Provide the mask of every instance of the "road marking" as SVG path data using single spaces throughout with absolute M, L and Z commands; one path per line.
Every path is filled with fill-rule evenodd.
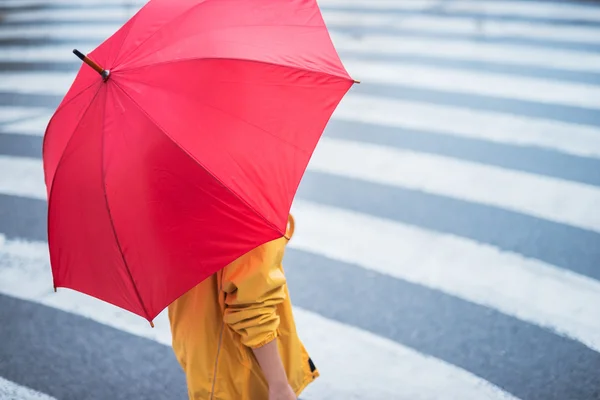
M 55 398 L 26 387 L 19 385 L 4 378 L 0 376 L 0 399 L 5 400 L 56 400 Z
M 30 158 L 0 155 L 0 185 L 0 194 L 15 196 L 28 197 L 36 199 L 46 200 L 46 192 L 43 167 L 41 160 Z
M 483 62 L 545 68 L 553 68 L 562 70 L 575 71 L 597 72 L 600 68 L 600 55 L 596 53 L 568 50 L 551 49 L 530 45 L 522 45 L 479 42 L 465 39 L 448 39 L 405 37 L 390 35 L 371 34 L 359 36 L 346 33 L 338 33 L 331 36 L 337 50 L 368 55 L 379 54 L 384 55 L 410 57 L 426 57 L 476 62 Z
M 513 253 L 502 251 L 494 247 L 452 235 L 439 233 L 364 214 L 296 199 L 292 209 L 297 221 L 296 233 L 289 245 L 293 248 L 317 254 L 428 287 L 492 309 L 553 331 L 581 342 L 596 351 L 600 351 L 600 282 L 590 278 L 532 259 Z
M 600 29 L 592 26 L 582 26 L 547 24 L 487 19 L 481 19 L 466 17 L 427 15 L 395 15 L 387 13 L 363 13 L 336 11 L 326 8 L 322 13 L 329 29 L 334 30 L 338 28 L 383 28 L 421 33 L 455 34 L 474 35 L 486 38 L 514 37 L 516 39 L 536 39 L 566 42 L 600 44 Z M 55 37 L 66 38 L 74 36 L 70 28 L 85 33 L 90 37 L 99 38 L 108 36 L 115 32 L 134 13 L 130 8 L 115 6 L 114 8 L 90 9 L 50 9 L 30 11 L 13 12 L 5 15 L 5 21 L 14 22 L 31 22 L 31 26 L 24 27 L 18 26 L 13 30 L 5 28 L 0 35 L 10 35 L 10 37 L 26 37 L 48 35 Z M 78 28 L 76 24 L 72 24 L 72 28 L 68 26 L 69 22 L 76 20 L 94 21 L 93 24 Z M 64 22 L 64 25 L 44 26 L 47 21 Z
M 6 126 L 11 125 L 15 123 L 19 123 L 24 120 L 34 117 L 34 118 L 48 110 L 43 108 L 24 107 L 0 106 L 0 131 Z
M 600 86 L 563 82 L 537 78 L 521 77 L 489 72 L 467 71 L 421 65 L 417 66 L 403 63 L 364 61 L 359 59 L 345 58 L 344 63 L 347 69 L 352 71 L 353 76 L 359 76 L 363 82 L 391 85 L 399 85 L 416 88 L 434 90 L 449 93 L 461 93 L 494 97 L 509 100 L 521 100 L 545 104 L 600 109 Z
M 489 205 L 557 222 L 600 232 L 600 188 L 590 185 L 518 171 L 442 156 L 416 152 L 367 143 L 323 137 L 318 145 L 309 165 L 310 170 L 328 173 L 360 180 L 415 190 L 472 202 Z
M 302 225 L 290 246 L 343 261 L 436 289 L 478 304 L 496 309 L 506 314 L 550 329 L 580 341 L 596 351 L 600 351 L 600 290 L 600 282 L 554 266 L 470 240 L 340 209 L 296 200 L 293 210 Z M 0 171 L 7 167 L 11 174 L 0 174 L 0 193 L 21 195 L 42 199 L 46 197 L 40 161 L 15 157 L 1 157 Z M 13 174 L 18 176 L 10 186 L 6 183 Z M 27 246 L 18 252 L 22 256 L 27 254 Z M 31 254 L 41 254 L 46 252 L 38 249 Z M 327 153 L 322 153 L 312 160 L 324 157 Z M 341 163 L 346 154 L 334 161 Z M 339 146 L 336 151 L 344 153 Z M 29 277 L 22 282 L 30 282 Z
M 425 15 L 396 15 L 388 13 L 366 13 L 344 12 L 325 10 L 323 14 L 328 27 L 334 30 L 340 28 L 382 28 L 404 32 L 408 31 L 419 34 L 450 34 L 469 35 L 479 39 L 502 38 L 513 38 L 517 40 L 530 39 L 577 43 L 600 44 L 600 29 L 592 26 L 547 24 L 498 20 L 484 18 L 484 19 L 465 17 Z
M 0 126 L 0 133 L 3 132 L 14 134 L 37 136 L 44 136 L 46 128 L 53 114 L 48 113 L 48 109 L 44 109 L 39 115 L 31 117 L 24 118 L 18 122 L 8 123 Z M 0 113 L 2 109 L 0 106 Z
M 318 364 L 322 375 L 305 393 L 308 399 L 376 399 L 393 398 L 399 393 L 414 399 L 438 399 L 451 392 L 457 399 L 473 399 L 507 400 L 515 398 L 487 382 L 460 368 L 365 331 L 320 316 L 295 306 L 294 311 L 299 332 L 305 344 Z M 154 340 L 167 346 L 171 345 L 170 329 L 166 312 L 161 313 L 155 320 L 155 328 L 151 329 L 144 319 L 88 296 L 69 290 L 59 289 L 58 293 L 53 292 L 48 256 L 47 244 L 40 242 L 8 241 L 0 239 L 0 292 L 10 296 L 24 299 L 86 317 L 127 332 Z
M 331 31 L 331 36 L 337 50 L 370 55 L 375 54 L 410 57 L 412 56 L 505 64 L 558 69 L 574 71 L 597 72 L 600 68 L 600 55 L 595 53 L 571 50 L 545 48 L 531 45 L 505 44 L 475 41 L 467 39 L 444 39 L 417 37 L 401 37 L 397 35 L 370 34 L 357 36 L 351 33 Z M 0 62 L 40 62 L 77 61 L 72 53 L 73 46 L 57 45 L 49 46 L 5 46 L 0 54 Z M 88 33 L 83 34 L 85 38 L 92 33 L 99 37 L 106 38 L 115 31 L 100 27 L 73 26 L 68 28 L 69 36 L 85 29 Z M 0 28 L 0 37 L 8 35 L 12 37 L 31 28 L 15 28 Z M 82 52 L 90 52 L 95 46 L 90 44 L 79 48 Z M 51 33 L 56 28 L 47 29 L 47 35 L 56 36 L 58 31 Z M 38 32 L 39 27 L 32 28 Z
M 549 19 L 561 19 L 566 20 L 581 19 L 589 21 L 600 21 L 600 9 L 592 5 L 577 4 L 568 2 L 528 1 L 523 2 L 490 0 L 454 0 L 450 2 L 442 2 L 434 0 L 409 0 L 397 1 L 391 0 L 371 0 L 367 2 L 360 0 L 319 0 L 320 7 L 336 7 L 349 8 L 361 11 L 387 10 L 392 9 L 403 11 L 419 11 L 423 12 L 432 11 L 443 12 L 447 14 L 464 12 L 476 14 L 481 18 L 499 16 L 505 16 L 520 17 L 528 19 L 536 18 Z
M 514 145 L 540 147 L 584 157 L 600 158 L 600 128 L 589 126 L 531 117 L 513 115 L 499 112 L 476 110 L 451 106 L 444 106 L 351 93 L 340 103 L 332 118 L 348 121 L 366 123 L 382 126 L 387 126 L 411 130 L 477 139 Z

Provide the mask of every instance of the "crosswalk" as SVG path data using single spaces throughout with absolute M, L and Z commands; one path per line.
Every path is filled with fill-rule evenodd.
M 517 0 L 319 0 L 323 13 L 348 72 L 362 81 L 341 102 L 317 147 L 292 208 L 298 226 L 285 260 L 300 335 L 323 375 L 301 395 L 303 399 L 600 400 L 600 60 L 600 7 L 589 2 Z M 71 51 L 75 46 L 86 53 L 111 34 L 144 3 L 140 0 L 1 0 L 0 5 L 0 399 L 185 399 L 185 381 L 170 351 L 170 331 L 165 311 L 156 318 L 153 330 L 145 320 L 103 302 L 69 290 L 53 291 L 45 228 L 46 191 L 40 154 L 44 131 L 54 109 L 71 84 L 79 66 Z

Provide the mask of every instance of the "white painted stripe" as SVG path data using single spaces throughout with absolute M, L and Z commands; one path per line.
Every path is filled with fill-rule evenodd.
M 328 27 L 332 29 L 343 27 L 383 28 L 395 30 L 416 32 L 420 33 L 455 34 L 472 35 L 478 38 L 503 38 L 548 40 L 553 41 L 596 44 L 600 44 L 600 29 L 592 26 L 572 25 L 564 25 L 520 22 L 460 17 L 412 15 L 412 16 L 377 13 L 364 13 L 331 11 L 325 10 L 323 14 Z
M 541 147 L 585 157 L 600 157 L 600 129 L 595 127 L 489 111 L 474 110 L 458 107 L 418 103 L 402 100 L 388 99 L 351 93 L 339 106 L 333 115 L 334 119 L 360 122 L 453 135 L 516 145 Z M 64 95 L 72 82 L 73 74 L 17 74 L 1 74 L 4 78 L 0 84 L 6 90 Z M 21 123 L 3 126 L 3 130 L 18 133 L 43 135 L 51 115 L 44 115 L 39 118 Z M 575 93 L 581 88 L 582 99 L 586 96 L 588 103 L 594 103 L 593 88 L 574 86 L 563 87 L 569 101 L 576 102 Z M 517 88 L 496 84 L 494 89 L 481 89 L 499 94 L 516 95 Z M 436 70 L 432 68 L 422 68 L 430 77 Z M 547 88 L 561 88 L 558 83 L 549 82 Z M 458 90 L 453 83 L 438 83 Z M 530 87 L 537 85 L 538 81 L 530 80 Z M 356 64 L 357 69 L 364 69 L 364 64 Z M 486 74 L 473 73 L 475 77 Z M 408 66 L 402 72 L 410 71 Z M 375 69 L 379 64 L 373 63 Z M 521 95 L 533 97 L 538 95 Z M 555 96 L 549 93 L 549 98 Z
M 41 20 L 57 22 L 64 21 L 84 20 L 89 21 L 99 21 L 114 20 L 115 23 L 125 23 L 139 8 L 132 9 L 132 7 L 122 6 L 116 6 L 113 8 L 87 9 L 79 9 L 75 8 L 67 9 L 51 9 L 33 10 L 19 11 L 8 13 L 4 16 L 4 21 L 11 22 L 37 22 Z M 50 30 L 50 27 L 45 28 Z
M 511 210 L 556 222 L 600 232 L 600 215 L 596 212 L 600 207 L 600 189 L 590 185 L 553 178 L 440 156 L 397 149 L 366 143 L 323 137 L 309 165 L 308 169 L 397 187 L 406 188 Z M 46 199 L 42 162 L 37 159 L 9 156 L 0 156 L 0 170 L 12 172 L 0 175 L 0 193 Z
M 5 106 L 1 106 L 0 109 L 0 127 L 1 130 L 3 125 L 5 125 L 27 118 L 34 117 L 44 112 L 47 112 L 47 110 L 42 108 Z
M 551 265 L 469 240 L 356 213 L 296 200 L 292 211 L 302 223 L 291 243 L 292 247 L 309 251 L 430 287 L 548 328 L 580 341 L 591 348 L 600 351 L 600 282 Z M 41 199 L 45 198 L 41 169 L 28 160 L 12 158 L 16 171 L 25 171 L 12 184 L 12 190 Z M 342 163 L 349 154 L 336 146 L 336 152 L 342 156 L 331 156 L 331 163 Z M 324 141 L 310 164 L 320 164 L 319 159 L 327 156 L 322 149 L 329 144 Z M 421 167 L 410 162 L 411 167 L 403 171 L 418 174 Z M 454 175 L 451 169 L 439 169 L 436 174 Z M 0 193 L 6 185 L 1 180 L 7 178 L 0 175 Z M 363 153 L 353 161 L 359 163 Z M 402 243 L 402 251 L 398 251 L 398 243 Z M 560 302 L 555 296 L 560 293 Z M 380 162 L 387 163 L 383 157 Z
M 0 25 L 0 39 L 38 38 L 59 39 L 68 40 L 75 37 L 81 40 L 88 40 L 97 42 L 96 46 L 116 32 L 120 28 L 120 24 L 91 24 L 87 25 L 81 24 L 70 24 L 46 26 L 38 24 L 33 24 L 24 26 L 16 26 Z M 85 50 L 82 45 L 78 44 L 80 51 L 88 53 L 91 49 Z M 39 50 L 44 49 L 41 46 Z
M 523 100 L 549 104 L 594 108 L 600 108 L 600 86 L 571 83 L 485 72 L 467 71 L 422 65 L 416 66 L 401 63 L 370 61 L 347 57 L 344 62 L 353 75 L 359 77 L 363 82 L 388 83 L 457 93 L 477 94 L 502 98 Z M 21 93 L 43 93 L 65 95 L 77 74 L 72 72 L 20 73 L 0 73 L 0 90 Z M 74 56 L 63 48 L 62 56 L 76 66 L 78 61 L 73 60 Z M 36 57 L 45 55 L 30 51 Z M 11 57 L 10 52 L 0 57 Z M 58 58 L 54 52 L 53 58 Z
M 305 344 L 318 364 L 322 375 L 305 393 L 307 399 L 329 399 L 334 398 L 363 399 L 377 399 L 394 398 L 399 392 L 408 398 L 436 400 L 451 392 L 456 398 L 477 400 L 482 399 L 513 399 L 515 398 L 468 372 L 437 359 L 419 353 L 409 348 L 359 329 L 336 322 L 296 307 L 294 311 L 299 331 Z M 170 328 L 166 311 L 162 313 L 155 320 L 155 328 L 151 329 L 146 321 L 139 317 L 93 298 L 68 290 L 53 293 L 47 245 L 39 242 L 3 241 L 0 237 L 0 292 L 15 297 L 25 299 L 80 315 L 127 332 L 154 340 L 167 346 L 171 345 Z
M 450 11 L 464 11 L 478 13 L 484 15 L 507 15 L 518 16 L 528 18 L 532 17 L 570 20 L 577 19 L 600 21 L 600 9 L 592 5 L 575 4 L 566 2 L 533 1 L 529 2 L 501 1 L 484 1 L 460 0 L 451 2 L 448 9 Z
M 29 158 L 0 155 L 0 185 L 0 194 L 27 197 L 46 200 L 46 193 L 42 161 L 37 159 Z
M 5 125 L 0 125 L 0 132 L 15 134 L 38 136 L 44 136 L 46 128 L 52 116 L 46 109 L 37 116 L 29 118 L 26 118 L 18 122 L 3 124 Z
M 19 385 L 4 378 L 0 376 L 0 399 L 5 400 L 56 400 L 55 398 L 26 387 Z
M 600 109 L 600 86 L 570 83 L 484 72 L 466 71 L 421 65 L 417 66 L 391 62 L 364 61 L 360 59 L 348 58 L 344 61 L 347 68 L 352 71 L 353 75 L 358 76 L 365 82 L 402 85 L 418 88 L 430 89 L 453 93 L 461 93 L 483 95 L 508 99 L 524 100 L 548 104 L 595 108 Z M 43 93 L 65 95 L 76 76 L 76 72 L 47 72 L 45 73 L 10 73 L 0 74 L 0 90 L 21 93 Z
M 3 0 L 1 4 L 4 7 L 12 7 L 16 8 L 30 6 L 42 6 L 46 7 L 56 5 L 73 5 L 73 0 Z M 111 5 L 124 7 L 123 6 L 135 5 L 140 6 L 148 2 L 145 0 L 101 0 L 103 1 L 95 0 L 78 0 L 77 4 L 80 6 L 84 5 L 90 7 Z
M 77 75 L 77 71 L 71 72 L 56 72 L 34 73 L 0 73 L 0 91 L 31 94 L 43 94 L 64 96 L 71 86 Z
M 361 0 L 319 0 L 319 4 L 323 7 L 331 6 L 356 9 L 361 11 L 372 10 L 392 9 L 404 11 L 426 11 L 431 10 L 452 15 L 452 12 L 464 12 L 480 14 L 482 18 L 486 16 L 511 16 L 527 18 L 541 18 L 570 20 L 579 19 L 590 21 L 600 21 L 600 9 L 592 4 L 590 5 L 576 4 L 567 2 L 527 1 L 522 2 L 514 1 L 480 0 L 454 0 L 450 2 L 443 2 L 431 0 L 422 1 L 416 0 L 371 0 L 367 1 Z
M 596 351 L 600 351 L 600 282 L 548 264 L 452 235 L 443 234 L 366 215 L 305 201 L 296 200 L 292 208 L 297 224 L 295 236 L 290 243 L 291 247 L 321 255 L 431 288 L 499 311 L 525 321 L 548 328 L 585 344 Z
M 481 20 L 464 17 L 431 16 L 415 15 L 411 16 L 376 13 L 370 14 L 324 10 L 323 15 L 330 30 L 341 27 L 376 27 L 405 30 L 417 32 L 466 34 L 484 37 L 505 37 L 526 38 L 596 44 L 600 43 L 600 29 L 588 26 L 580 26 L 548 24 L 534 24 L 523 22 L 519 22 L 491 20 Z M 32 26 L 27 28 L 26 32 L 33 32 L 55 34 L 55 26 L 50 26 L 38 25 L 42 21 L 51 21 L 55 22 L 79 20 L 94 21 L 103 21 L 114 20 L 114 24 L 103 23 L 104 31 L 100 37 L 106 36 L 117 30 L 119 26 L 133 14 L 131 8 L 116 7 L 109 9 L 84 10 L 78 9 L 51 9 L 11 13 L 6 15 L 5 21 L 32 22 Z M 72 37 L 72 32 L 65 32 L 70 26 L 56 26 L 64 32 L 63 38 Z M 89 25 L 78 29 L 86 33 Z M 13 32 L 11 37 L 15 37 L 19 32 L 17 27 L 17 32 Z M 92 28 L 98 33 L 98 27 L 94 24 Z M 12 33 L 7 27 L 3 33 Z
M 462 93 L 538 102 L 538 103 L 593 108 L 600 109 L 600 86 L 554 81 L 543 79 L 474 71 L 464 71 L 439 67 L 419 66 L 400 63 L 368 61 L 357 59 L 345 58 L 344 63 L 346 68 L 352 71 L 353 75 L 360 77 L 362 81 L 386 84 L 394 84 L 418 88 L 422 88 L 454 93 Z
M 502 208 L 573 226 L 600 232 L 600 188 L 585 184 L 522 172 L 441 156 L 415 152 L 360 142 L 328 138 L 322 138 L 308 168 L 318 171 L 393 186 L 412 189 L 434 194 Z
M 317 171 L 404 188 L 423 191 L 429 193 L 498 207 L 560 223 L 600 232 L 600 189 L 591 185 L 522 172 L 436 155 L 415 152 L 366 143 L 323 137 L 320 142 L 309 165 L 310 170 Z M 29 158 L 0 156 L 0 170 L 13 171 L 0 179 L 0 191 L 8 194 L 46 198 L 45 186 L 39 184 L 43 182 L 42 161 Z
M 65 95 L 75 79 L 77 72 L 56 72 L 34 73 L 0 73 L 0 91 L 4 91 L 17 93 L 42 94 Z
M 597 72 L 600 68 L 600 54 L 586 52 L 543 48 L 530 45 L 487 43 L 469 40 L 425 38 L 402 37 L 391 35 L 368 35 L 360 36 L 338 33 L 331 36 L 337 50 L 369 54 L 382 54 L 398 56 L 419 56 L 477 62 L 484 62 L 546 68 L 552 68 L 575 71 Z
M 474 41 L 466 39 L 444 39 L 405 37 L 378 34 L 357 36 L 351 34 L 333 31 L 331 35 L 337 49 L 341 51 L 350 51 L 358 53 L 412 56 L 423 56 L 436 58 L 497 63 L 546 68 L 553 68 L 576 71 L 597 72 L 600 68 L 600 54 L 580 51 L 544 48 L 528 45 L 489 43 Z M 77 61 L 72 53 L 72 46 L 57 45 L 40 47 L 30 46 L 5 46 L 0 54 L 0 61 L 44 62 L 61 61 Z M 12 26 L 8 33 L 13 37 L 26 29 L 13 30 Z M 0 29 L 0 37 L 7 34 L 7 30 Z M 73 27 L 80 30 L 91 29 L 93 27 Z M 102 38 L 108 37 L 112 32 L 108 32 Z M 90 52 L 82 46 L 81 51 Z M 52 36 L 56 33 L 47 33 Z M 40 28 L 31 28 L 36 30 Z
M 488 111 L 473 110 L 457 107 L 436 105 L 375 97 L 353 93 L 344 99 L 336 110 L 333 117 L 337 119 L 355 122 L 360 122 L 412 130 L 418 130 L 447 135 L 471 138 L 522 146 L 536 146 L 579 156 L 600 158 L 600 128 L 595 127 Z

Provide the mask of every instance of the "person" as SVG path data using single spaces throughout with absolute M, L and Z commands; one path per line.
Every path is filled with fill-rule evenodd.
M 320 375 L 298 336 L 293 315 L 290 296 L 282 263 L 286 247 L 294 232 L 294 219 L 290 214 L 285 236 L 261 245 L 239 258 L 186 293 L 169 306 L 168 311 L 172 335 L 172 346 L 177 359 L 184 371 L 190 400 L 288 400 L 297 399 L 301 392 Z

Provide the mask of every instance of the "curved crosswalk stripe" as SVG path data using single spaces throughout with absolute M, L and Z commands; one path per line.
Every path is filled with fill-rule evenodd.
M 366 143 L 323 137 L 320 142 L 308 166 L 309 170 L 323 172 L 392 186 L 396 186 L 503 208 L 557 222 L 600 232 L 600 215 L 596 212 L 600 207 L 600 189 L 594 186 L 471 162 L 440 156 L 397 149 Z M 46 199 L 41 160 L 0 155 L 0 170 L 13 171 L 0 178 L 0 193 Z
M 46 199 L 46 192 L 43 171 L 43 166 L 40 160 L 28 158 L 0 155 L 0 171 L 3 171 L 0 175 L 0 193 L 7 195 L 36 198 L 37 199 Z
M 306 399 L 319 399 L 342 398 L 349 399 L 382 398 L 393 398 L 400 393 L 412 399 L 438 399 L 450 393 L 457 399 L 470 399 L 509 400 L 515 398 L 496 387 L 464 370 L 432 357 L 427 356 L 394 342 L 353 327 L 336 322 L 296 307 L 294 311 L 303 340 L 319 363 L 320 371 L 328 378 L 319 380 L 306 391 Z M 3 240 L 0 235 L 0 292 L 15 297 L 33 301 L 83 316 L 127 332 L 157 341 L 168 346 L 172 343 L 166 311 L 161 313 L 155 321 L 156 329 L 151 329 L 146 321 L 139 317 L 93 298 L 68 290 L 52 291 L 47 243 Z
M 358 38 L 354 35 L 341 32 L 332 32 L 332 39 L 337 49 L 342 52 L 352 52 L 356 54 L 382 54 L 398 56 L 420 56 L 467 61 L 481 61 L 495 63 L 558 69 L 572 71 L 578 71 L 597 72 L 600 67 L 600 54 L 571 50 L 541 48 L 529 45 L 504 44 L 479 42 L 465 39 L 445 39 L 406 37 L 399 41 L 397 36 L 376 34 L 362 35 Z M 0 61 L 40 62 L 67 61 L 73 61 L 72 46 L 56 45 L 52 46 L 34 47 L 12 46 L 4 48 L 0 55 Z M 88 48 L 82 45 L 80 50 L 88 52 L 97 45 L 89 43 Z M 82 27 L 78 29 L 94 29 L 99 33 L 100 28 Z M 113 32 L 107 32 L 100 37 L 104 38 Z M 12 26 L 10 32 L 14 33 Z
M 350 211 L 297 199 L 292 210 L 299 222 L 297 232 L 290 244 L 294 248 L 318 254 L 432 288 L 496 310 L 534 324 L 545 327 L 577 340 L 600 353 L 600 286 L 600 282 L 545 263 L 452 235 L 442 234 Z
M 436 105 L 353 93 L 342 101 L 332 118 L 445 134 L 519 145 L 542 147 L 580 156 L 600 158 L 600 128 L 596 127 L 490 111 L 474 110 L 461 107 Z M 29 74 L 1 74 L 0 90 L 28 93 L 36 93 L 64 95 L 74 79 L 75 73 Z M 570 102 L 577 104 L 598 105 L 595 88 L 576 85 L 566 85 L 555 83 L 544 84 L 534 80 L 516 80 L 522 83 L 528 84 L 530 89 L 564 90 L 565 98 L 561 101 L 558 94 L 548 95 L 556 101 Z M 485 83 L 496 83 L 486 89 L 478 89 L 471 82 L 461 89 L 457 83 L 431 83 L 418 75 L 413 75 L 420 85 L 438 88 L 443 87 L 454 90 L 470 90 L 474 93 L 478 91 L 532 99 L 537 98 L 537 94 L 517 94 L 514 86 L 503 86 L 504 80 L 494 81 L 494 75 L 477 74 L 473 76 L 493 77 Z M 46 115 L 37 121 L 39 125 L 34 121 L 23 121 L 16 133 L 26 133 L 37 132 L 42 135 L 47 124 Z M 368 70 L 367 66 L 372 65 L 377 69 L 378 63 L 357 63 L 358 70 Z M 443 71 L 449 77 L 461 78 L 464 82 L 465 74 Z M 433 68 L 424 68 L 424 74 L 431 76 L 440 70 Z M 409 66 L 398 71 L 409 72 L 413 71 Z M 384 73 L 389 74 L 388 66 L 383 66 Z M 396 78 L 392 76 L 388 79 L 405 80 L 409 78 Z M 11 130 L 9 126 L 0 127 L 5 131 Z M 374 73 L 366 71 L 367 76 Z M 387 79 L 372 77 L 383 81 Z
M 557 222 L 600 232 L 600 188 L 589 185 L 486 165 L 442 156 L 419 153 L 360 142 L 328 138 L 322 138 L 309 165 L 309 169 L 392 186 L 396 186 L 503 208 Z
M 485 62 L 547 68 L 553 68 L 571 71 L 588 72 L 597 72 L 600 68 L 600 54 L 569 50 L 563 50 L 542 48 L 530 45 L 513 45 L 494 43 L 484 43 L 473 40 L 425 38 L 406 37 L 399 40 L 397 36 L 373 34 L 357 37 L 351 34 L 339 33 L 331 36 L 338 51 L 369 55 L 382 54 L 394 56 L 425 56 L 437 58 L 467 61 Z
M 11 22 L 34 23 L 44 21 L 52 21 L 56 22 L 77 20 L 96 21 L 102 21 L 113 20 L 117 22 L 121 21 L 124 22 L 133 15 L 129 7 L 122 6 L 113 8 L 101 9 L 53 9 L 20 11 L 12 12 L 6 15 L 4 21 Z
M 496 73 L 467 71 L 439 67 L 407 65 L 402 63 L 369 61 L 353 58 L 346 58 L 344 62 L 347 68 L 366 82 L 429 89 L 451 93 L 463 93 L 503 98 L 507 100 L 522 100 L 536 102 L 542 104 L 549 104 L 600 109 L 600 86 L 553 81 L 528 77 L 519 77 Z M 63 95 L 67 92 L 76 75 L 74 72 L 30 73 L 1 73 L 0 90 L 18 93 L 37 93 Z M 67 48 L 62 48 L 64 54 Z
M 600 215 L 596 212 L 600 207 L 600 189 L 590 185 L 521 172 L 440 156 L 397 149 L 366 143 L 323 137 L 309 164 L 309 170 L 323 172 L 392 186 L 396 186 L 503 208 L 557 222 L 600 232 Z M 0 193 L 46 199 L 42 161 L 23 157 L 0 156 L 0 170 L 12 171 L 0 177 Z
M 323 7 L 337 7 L 350 8 L 363 11 L 367 10 L 392 9 L 404 11 L 415 11 L 442 10 L 451 16 L 455 12 L 466 12 L 490 17 L 499 16 L 511 16 L 527 18 L 542 18 L 570 20 L 577 19 L 592 21 L 600 21 L 600 10 L 592 5 L 561 3 L 554 3 L 546 1 L 526 1 L 522 2 L 512 1 L 482 0 L 454 0 L 450 2 L 442 2 L 434 0 L 403 0 L 399 1 L 381 0 L 369 0 L 368 2 L 352 0 L 319 0 L 319 4 Z
M 2 377 L 0 377 L 0 399 L 5 400 L 56 400 L 55 398 L 42 393 L 36 391 L 32 389 L 21 386 Z
M 76 77 L 76 71 L 71 72 L 21 73 L 8 73 L 0 74 L 0 91 L 16 93 L 43 94 L 53 94 L 59 96 L 64 96 L 67 92 Z
M 463 93 L 503 98 L 509 100 L 513 99 L 537 102 L 543 104 L 551 104 L 600 109 L 600 86 L 596 86 L 574 83 L 568 83 L 528 77 L 520 77 L 494 73 L 471 71 L 466 71 L 437 67 L 407 65 L 402 63 L 365 61 L 359 59 L 345 58 L 344 64 L 356 76 L 360 76 L 364 82 L 423 88 L 452 93 Z
M 472 35 L 481 34 L 491 38 L 513 37 L 519 39 L 530 38 L 565 42 L 600 44 L 600 29 L 592 26 L 557 25 L 487 19 L 483 22 L 475 18 L 428 15 L 400 16 L 381 13 L 362 13 L 333 11 L 325 9 L 323 14 L 328 27 L 333 30 L 345 27 L 353 28 L 358 27 L 398 29 L 404 31 L 410 30 L 417 33 L 460 34 Z M 107 9 L 52 9 L 15 12 L 5 15 L 5 21 L 26 23 L 30 21 L 31 25 L 15 27 L 15 33 L 8 29 L 0 31 L 0 37 L 10 34 L 14 37 L 26 37 L 48 33 L 48 28 L 38 25 L 48 21 L 56 22 L 78 20 L 97 21 L 92 27 L 94 33 L 104 26 L 104 36 L 118 30 L 119 24 L 111 24 L 106 21 L 121 21 L 131 16 L 132 12 L 128 8 L 116 7 Z M 65 26 L 56 26 L 60 30 L 64 30 L 62 37 L 72 36 Z M 87 26 L 78 30 L 90 34 Z M 53 27 L 50 34 L 56 38 L 57 33 Z
M 76 37 L 80 40 L 87 40 L 95 42 L 99 44 L 108 37 L 114 33 L 120 28 L 119 24 L 106 23 L 102 24 L 98 23 L 87 25 L 69 25 L 71 24 L 53 26 L 50 30 L 45 26 L 37 24 L 17 26 L 4 25 L 0 25 L 0 39 L 19 38 L 33 38 L 56 39 L 67 39 L 71 37 Z M 92 44 L 90 48 L 97 47 Z M 44 47 L 39 47 L 40 50 Z
M 578 156 L 600 158 L 600 128 L 589 126 L 537 118 L 513 115 L 499 112 L 472 110 L 460 107 L 444 106 L 364 95 L 354 93 L 343 100 L 335 112 L 334 118 L 343 120 L 390 126 L 405 129 L 426 131 L 441 134 L 479 139 L 515 145 L 541 147 Z
M 47 126 L 53 114 L 48 113 L 48 109 L 45 109 L 34 117 L 22 119 L 16 122 L 7 123 L 0 125 L 0 133 L 7 132 L 14 134 L 37 136 L 43 136 Z M 2 110 L 1 106 L 0 110 Z
M 8 106 L 6 107 L 0 107 L 0 131 L 2 128 L 2 126 L 7 125 L 13 123 L 17 123 L 23 120 L 28 120 L 32 117 L 36 117 L 41 114 L 48 111 L 42 108 L 22 107 L 16 107 Z
M 6 7 L 16 8 L 31 6 L 51 6 L 60 5 L 73 6 L 73 0 L 50 0 L 52 1 L 44 0 L 3 0 L 1 6 Z M 101 6 L 110 5 L 117 6 L 132 5 L 141 6 L 149 0 L 101 0 L 103 1 L 95 0 L 78 0 L 77 5 L 82 6 Z
M 562 42 L 600 44 L 600 29 L 593 26 L 582 26 L 547 24 L 534 24 L 526 22 L 519 22 L 487 19 L 483 21 L 477 18 L 440 16 L 432 15 L 419 15 L 409 16 L 380 13 L 365 13 L 345 12 L 325 10 L 323 14 L 328 27 L 334 30 L 340 28 L 383 28 L 402 32 L 440 34 L 482 35 L 486 38 L 514 38 L 515 40 L 532 39 Z
M 299 233 L 291 246 L 382 272 L 403 279 L 431 287 L 551 329 L 576 339 L 600 352 L 600 320 L 594 317 L 600 314 L 600 283 L 596 281 L 536 260 L 529 259 L 466 239 L 430 231 L 306 201 L 296 200 L 293 210 L 302 221 L 304 234 Z M 40 160 L 0 156 L 0 167 L 13 172 L 0 177 L 0 192 L 42 199 L 46 198 Z M 320 158 L 347 168 L 343 159 L 351 155 L 340 145 L 327 150 L 328 138 L 310 163 L 320 165 Z M 421 170 L 431 170 L 427 167 L 415 166 L 402 171 L 402 175 L 417 175 L 415 181 L 425 180 L 417 174 Z M 384 166 L 388 160 L 380 154 L 376 157 Z M 439 170 L 455 175 L 449 167 L 442 166 Z M 350 157 L 360 168 L 360 157 Z M 530 183 L 537 193 L 544 189 Z M 556 302 L 556 293 L 562 293 L 560 302 Z M 402 244 L 402 252 L 397 251 L 398 244 Z

